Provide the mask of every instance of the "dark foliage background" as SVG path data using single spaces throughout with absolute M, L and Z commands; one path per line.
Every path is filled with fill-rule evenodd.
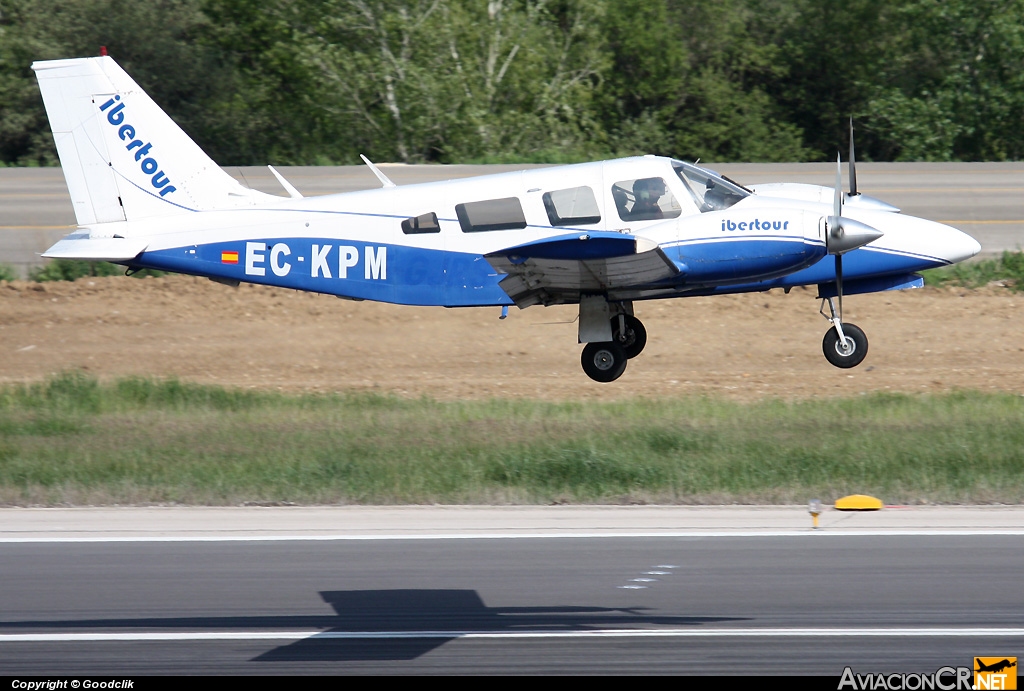
M 220 164 L 354 164 L 362 152 L 379 161 L 431 162 L 570 161 L 640 153 L 664 154 L 686 159 L 762 161 L 831 159 L 845 144 L 848 117 L 857 119 L 859 157 L 868 160 L 1016 160 L 1024 157 L 1024 0 L 657 0 L 75 0 L 0 0 L 0 165 L 55 164 L 55 152 L 30 64 L 36 60 L 97 54 L 101 44 Z

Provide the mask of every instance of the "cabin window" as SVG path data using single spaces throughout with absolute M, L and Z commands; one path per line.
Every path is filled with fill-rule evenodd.
M 437 214 L 433 212 L 406 219 L 402 221 L 401 225 L 403 233 L 408 234 L 435 233 L 439 233 L 440 229 Z
M 596 224 L 602 221 L 596 198 L 591 187 L 580 187 L 553 191 L 545 193 L 542 198 L 551 226 Z
M 515 197 L 466 203 L 456 205 L 455 209 L 463 232 L 478 232 L 500 230 L 521 229 L 527 226 L 525 216 L 519 199 Z
M 617 182 L 612 187 L 612 192 L 619 216 L 624 221 L 644 221 L 676 218 L 681 215 L 681 206 L 669 189 L 662 178 L 654 177 Z

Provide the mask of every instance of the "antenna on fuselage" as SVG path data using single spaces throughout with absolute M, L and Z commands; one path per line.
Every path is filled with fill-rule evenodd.
M 282 176 L 272 165 L 268 165 L 269 169 L 289 195 L 292 198 L 303 198 L 303 195 Z
M 398 186 L 392 181 L 375 165 L 364 155 L 360 153 L 360 157 L 363 161 L 370 169 L 382 184 L 384 188 L 392 187 Z

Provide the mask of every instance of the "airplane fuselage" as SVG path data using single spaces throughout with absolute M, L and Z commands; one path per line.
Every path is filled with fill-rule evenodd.
M 648 239 L 683 269 L 676 276 L 648 284 L 610 286 L 609 299 L 639 299 L 713 292 L 731 292 L 834 282 L 834 262 L 826 254 L 821 219 L 830 213 L 827 204 L 750 195 L 726 209 L 700 213 L 672 169 L 669 158 L 641 157 L 484 176 L 474 178 L 298 199 L 256 197 L 250 206 L 208 211 L 188 210 L 169 216 L 103 224 L 102 233 L 147 241 L 146 250 L 129 263 L 133 266 L 306 290 L 345 297 L 415 305 L 473 306 L 514 304 L 499 284 L 504 275 L 493 268 L 484 256 L 502 249 L 567 234 L 621 233 Z M 884 238 L 847 254 L 846 280 L 904 275 L 957 261 L 971 250 L 958 231 L 936 223 L 897 214 L 863 211 L 847 213 L 884 231 Z M 680 208 L 677 218 L 637 220 L 621 217 L 611 191 L 620 180 L 661 178 Z M 517 199 L 522 206 L 523 227 L 465 232 L 455 206 L 493 199 Z M 598 211 L 585 224 L 552 225 L 543 202 L 544 195 L 567 186 L 592 190 Z M 431 213 L 438 219 L 436 232 L 406 232 L 402 222 Z M 575 294 L 560 294 L 549 302 L 576 302 Z

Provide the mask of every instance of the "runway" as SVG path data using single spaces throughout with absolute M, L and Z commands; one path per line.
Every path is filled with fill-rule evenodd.
M 1024 163 L 862 163 L 856 166 L 860 191 L 897 205 L 904 213 L 946 223 L 967 232 L 981 242 L 983 255 L 1024 247 Z M 10 264 L 23 273 L 42 261 L 36 256 L 69 231 L 76 221 L 60 168 L 0 168 L 0 263 Z M 746 185 L 768 182 L 800 182 L 830 186 L 834 185 L 835 164 L 821 163 L 752 164 L 725 163 L 708 166 Z M 278 170 L 305 195 L 317 195 L 373 188 L 380 184 L 365 166 L 341 166 L 337 167 L 283 167 Z M 398 185 L 466 177 L 536 167 L 529 165 L 409 165 L 387 164 L 380 166 Z M 226 171 L 247 186 L 274 194 L 285 194 L 266 167 L 225 167 Z
M 970 666 L 972 656 L 1018 656 L 1024 646 L 1024 597 L 1018 581 L 1024 562 L 1024 526 L 1021 509 L 887 510 L 868 516 L 827 512 L 822 530 L 814 532 L 800 506 L 765 509 L 646 507 L 537 507 L 497 509 L 391 508 L 359 509 L 265 509 L 199 510 L 126 510 L 118 520 L 84 511 L 4 510 L 0 548 L 0 675 L 274 674 L 559 674 L 816 674 L 838 677 L 846 665 L 858 673 L 933 672 L 943 666 Z M 278 533 L 260 533 L 281 518 Z

